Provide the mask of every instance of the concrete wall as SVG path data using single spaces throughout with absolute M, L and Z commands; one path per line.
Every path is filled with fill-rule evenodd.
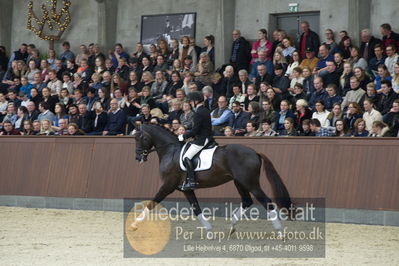
M 56 49 L 59 53 L 62 47 L 61 46 L 62 41 L 67 40 L 71 42 L 72 48 L 73 51 L 77 51 L 80 44 L 84 43 L 88 44 L 90 42 L 97 41 L 98 36 L 97 27 L 97 21 L 98 13 L 97 2 L 93 0 L 87 0 L 83 1 L 77 0 L 72 0 L 71 11 L 72 21 L 70 26 L 64 33 L 61 40 L 55 44 Z M 12 22 L 13 20 L 11 39 L 12 39 L 11 44 L 14 50 L 22 43 L 34 43 L 42 53 L 47 53 L 48 47 L 48 42 L 40 40 L 34 33 L 26 29 L 27 17 L 27 0 L 13 0 L 14 4 L 14 8 L 12 14 Z M 34 7 L 39 6 L 46 1 L 43 0 L 34 1 Z
M 299 0 L 295 1 L 289 0 L 197 0 L 149 0 L 145 1 L 133 0 L 72 0 L 72 25 L 64 34 L 62 40 L 68 40 L 73 44 L 72 49 L 76 51 L 81 43 L 99 42 L 106 50 L 112 47 L 115 42 L 121 42 L 131 53 L 136 42 L 140 40 L 141 20 L 141 15 L 189 12 L 197 12 L 197 43 L 202 46 L 203 37 L 208 34 L 213 34 L 216 38 L 216 60 L 218 65 L 228 59 L 231 47 L 231 31 L 235 28 L 241 29 L 243 36 L 252 40 L 256 39 L 258 28 L 269 28 L 270 14 L 288 13 L 289 2 L 297 2 L 299 6 L 299 12 L 314 11 L 320 11 L 320 33 L 322 41 L 324 40 L 324 29 L 331 28 L 337 32 L 345 28 L 356 41 L 359 36 L 359 30 L 364 27 L 370 27 L 376 36 L 380 36 L 379 27 L 382 23 L 389 23 L 393 26 L 394 30 L 399 32 L 399 1 L 395 0 L 378 1 L 374 0 L 329 0 L 319 1 Z M 26 29 L 27 5 L 27 0 L 0 0 L 0 43 L 7 46 L 8 50 L 16 50 L 22 42 L 36 44 L 42 52 L 46 52 L 48 48 L 48 42 L 39 40 L 36 35 Z M 38 6 L 45 0 L 35 0 L 33 5 Z M 61 50 L 60 42 L 56 42 L 57 51 Z
M 380 25 L 384 23 L 389 23 L 395 32 L 399 32 L 399 1 L 395 0 L 386 0 L 382 1 L 376 0 L 371 0 L 371 7 L 370 28 L 375 36 L 381 38 Z

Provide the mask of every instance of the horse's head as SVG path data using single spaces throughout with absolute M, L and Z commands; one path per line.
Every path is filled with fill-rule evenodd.
M 134 130 L 133 135 L 135 137 L 136 143 L 136 160 L 137 160 L 141 163 L 147 161 L 147 157 L 150 151 L 153 146 L 150 135 L 141 128 L 138 127 L 138 128 Z

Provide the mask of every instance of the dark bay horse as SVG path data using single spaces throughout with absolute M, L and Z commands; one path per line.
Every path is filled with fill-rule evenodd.
M 241 197 L 241 207 L 232 215 L 231 230 L 234 230 L 234 226 L 244 213 L 253 203 L 251 194 L 264 206 L 268 213 L 277 217 L 277 213 L 273 206 L 271 199 L 264 193 L 259 183 L 262 160 L 265 172 L 272 189 L 277 206 L 291 211 L 291 198 L 282 180 L 271 162 L 264 154 L 258 153 L 252 149 L 242 145 L 236 144 L 230 144 L 223 146 L 219 146 L 216 150 L 214 155 L 211 169 L 204 171 L 196 172 L 198 184 L 198 188 L 208 188 L 217 186 L 233 180 L 236 187 Z M 166 129 L 158 125 L 144 124 L 134 134 L 136 141 L 136 159 L 142 162 L 147 160 L 147 157 L 152 148 L 157 152 L 159 159 L 162 184 L 158 192 L 152 200 L 132 225 L 132 229 L 136 230 L 139 222 L 159 203 L 164 200 L 167 196 L 176 190 L 186 177 L 186 173 L 180 169 L 179 160 L 182 143 L 178 141 L 178 138 Z M 211 226 L 204 218 L 195 194 L 194 190 L 184 191 L 183 192 L 193 209 L 194 213 L 207 230 L 211 230 Z M 278 219 L 271 219 L 276 230 L 280 229 L 281 225 Z

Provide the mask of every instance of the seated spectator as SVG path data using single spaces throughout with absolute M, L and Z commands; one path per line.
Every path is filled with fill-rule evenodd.
M 67 135 L 73 136 L 84 135 L 83 132 L 81 132 L 77 124 L 73 123 L 69 123 L 71 124 L 68 124 L 68 133 Z
M 98 90 L 99 101 L 102 106 L 103 109 L 106 113 L 109 109 L 110 105 L 110 100 L 111 100 L 109 92 L 110 91 L 103 87 Z
M 115 95 L 113 96 L 115 97 L 116 90 L 120 90 L 121 94 L 123 94 L 119 97 L 122 98 L 127 92 L 127 82 L 117 73 L 115 73 L 112 77 L 111 88 L 110 86 L 111 95 Z
M 130 88 L 133 87 L 135 88 L 137 92 L 141 92 L 143 85 L 139 78 L 138 73 L 134 71 L 130 71 L 128 83 L 128 87 Z M 172 78 L 173 80 L 173 76 L 172 74 Z
M 339 104 L 342 102 L 342 98 L 341 96 L 337 94 L 337 86 L 334 84 L 328 84 L 328 85 L 326 88 L 327 95 L 325 104 L 326 110 L 331 111 L 334 105 L 335 104 Z
M 347 92 L 347 93 L 343 99 L 341 106 L 342 109 L 345 110 L 349 103 L 354 102 L 355 102 L 359 103 L 361 99 L 365 93 L 365 91 L 359 87 L 360 83 L 358 79 L 359 78 L 353 77 L 350 78 L 350 84 L 351 90 Z
M 331 53 L 332 54 L 334 54 L 338 52 L 342 54 L 342 55 L 345 60 L 349 58 L 351 54 L 352 44 L 351 39 L 349 36 L 345 35 L 346 36 L 342 36 L 342 37 L 338 45 L 338 46 L 335 47 Z
M 126 116 L 124 112 L 119 108 L 118 101 L 117 99 L 112 99 L 110 103 L 110 110 L 108 114 L 108 120 L 103 132 L 103 136 L 110 135 L 123 135 L 125 130 Z
M 17 110 L 17 118 L 13 127 L 19 131 L 21 131 L 23 127 L 23 122 L 28 119 L 27 118 L 28 111 L 26 107 L 24 106 L 20 106 Z
M 224 129 L 224 136 L 230 137 L 234 136 L 233 130 L 230 126 L 226 126 Z
M 303 132 L 303 130 L 302 125 L 304 120 L 308 120 L 312 118 L 312 111 L 308 108 L 308 104 L 306 100 L 304 99 L 300 99 L 296 101 L 296 103 L 295 124 L 298 126 L 299 130 L 299 132 Z
M 23 123 L 23 127 L 20 133 L 22 135 L 27 136 L 34 135 L 33 129 L 32 122 L 28 120 L 25 120 Z
M 3 125 L 0 132 L 0 135 L 21 135 L 19 131 L 15 129 L 14 128 L 13 123 L 8 120 L 7 120 L 2 123 Z
M 336 131 L 334 126 L 336 121 L 342 119 L 343 119 L 343 113 L 341 109 L 341 105 L 339 103 L 335 103 L 337 104 L 334 104 L 332 109 L 328 116 L 327 117 L 328 123 L 329 121 L 329 125 L 327 128 L 332 132 Z M 345 121 L 344 121 L 345 123 L 347 122 Z M 348 124 L 347 125 L 348 127 Z
M 284 74 L 285 72 L 282 64 L 277 64 L 275 65 L 274 66 L 274 73 L 275 75 L 272 82 L 272 86 L 276 93 L 281 94 L 281 96 L 284 100 L 285 99 L 288 97 L 288 89 L 290 85 L 290 81 L 289 80 Z
M 64 135 L 68 135 L 68 120 L 66 119 L 60 119 L 58 122 L 58 126 L 55 131 L 55 135 L 61 136 Z
M 17 99 L 17 94 L 15 90 L 11 89 L 9 89 L 7 96 L 8 96 L 8 100 L 7 98 L 8 103 L 13 103 L 15 107 L 16 108 L 17 108 L 21 105 L 21 101 L 18 97 Z
M 196 67 L 194 75 L 196 77 L 195 80 L 196 81 L 204 85 L 204 86 L 209 85 L 211 85 L 211 76 L 214 70 L 214 68 L 213 64 L 209 58 L 208 53 L 204 52 L 200 54 L 200 56 L 199 61 Z
M 328 120 L 327 118 L 330 112 L 325 109 L 325 105 L 324 101 L 320 100 L 317 100 L 315 104 L 315 109 L 316 109 L 312 116 L 312 119 L 318 119 L 320 123 L 323 128 L 327 128 L 330 125 Z
M 31 100 L 34 104 L 36 108 L 37 109 L 39 105 L 40 102 L 43 101 L 42 96 L 41 96 L 36 88 L 32 88 L 30 94 L 31 92 L 31 95 L 30 102 Z M 0 104 L 1 106 L 1 102 Z
M 359 48 L 354 46 L 350 51 L 351 56 L 347 59 L 347 62 L 351 63 L 354 69 L 355 68 L 359 67 L 363 70 L 366 70 L 368 66 L 368 65 L 367 61 L 363 58 L 361 57 L 360 50 Z
M 395 63 L 398 62 L 399 56 L 397 53 L 396 46 L 392 44 L 389 45 L 385 47 L 387 48 L 385 49 L 387 57 L 386 58 L 384 63 L 388 70 L 391 75 L 393 74 L 394 66 Z
M 202 48 L 202 52 L 206 52 L 208 55 L 212 63 L 215 65 L 215 51 L 214 47 L 215 41 L 215 37 L 212 35 L 206 35 L 204 39 L 204 47 Z M 178 42 L 176 41 L 177 46 L 176 44 L 175 46 L 177 49 L 178 50 Z M 175 57 L 177 60 L 178 56 L 178 52 L 177 53 L 177 57 Z M 172 46 L 173 48 L 173 45 Z
M 141 109 L 140 115 L 137 117 L 135 122 L 139 122 L 139 124 L 147 124 L 151 122 L 151 120 L 153 117 L 151 113 L 152 110 L 151 110 L 149 105 L 147 104 L 142 104 Z M 157 109 L 152 109 L 154 110 L 158 109 L 156 108 Z
M 87 97 L 83 96 L 83 92 L 80 89 L 76 88 L 78 89 L 74 89 L 73 98 L 73 103 L 77 105 L 81 104 L 82 103 L 86 104 L 87 102 Z
M 302 130 L 303 131 L 299 133 L 299 136 L 314 136 L 315 134 L 315 133 L 311 131 L 310 126 L 310 121 L 309 119 L 305 119 L 304 121 L 303 119 L 301 126 Z
M 39 113 L 37 109 L 36 111 L 36 107 L 34 102 L 32 101 L 30 101 L 29 103 L 28 101 L 27 108 L 28 111 L 26 119 L 32 122 L 35 120 L 37 120 Z
M 91 132 L 92 130 L 93 123 L 92 118 L 93 118 L 91 114 L 89 113 L 87 109 L 87 105 L 83 103 L 82 103 L 78 105 L 79 112 L 78 125 L 82 133 L 86 134 Z
M 374 121 L 372 124 L 372 126 L 370 132 L 369 137 L 391 137 L 391 133 L 388 126 L 384 123 L 381 121 Z
M 194 113 L 192 110 L 192 109 L 191 105 L 189 101 L 184 101 L 182 107 L 183 112 L 180 116 L 181 125 L 184 126 L 185 129 L 190 130 L 192 129 L 193 125 L 193 121 Z
M 233 96 L 233 91 L 232 89 L 234 84 L 237 84 L 237 81 L 234 75 L 234 69 L 232 66 L 228 66 L 225 69 L 224 73 L 223 71 L 223 77 L 221 83 L 221 89 L 222 87 L 221 95 L 226 96 L 228 100 L 229 99 Z
M 335 123 L 335 132 L 333 136 L 338 137 L 351 137 L 352 135 L 350 131 L 350 130 L 347 125 L 342 119 L 338 119 Z
M 388 113 L 384 115 L 383 120 L 383 122 L 387 124 L 390 127 L 392 134 L 393 137 L 398 137 L 399 125 L 399 99 L 397 99 L 393 102 L 392 107 Z
M 286 58 L 283 55 L 282 50 L 277 50 L 276 48 L 276 50 L 273 57 L 273 61 L 274 71 L 276 66 L 277 65 L 281 65 L 284 75 L 287 69 L 288 65 Z
M 250 74 L 250 78 L 252 81 L 254 83 L 259 75 L 258 68 L 259 65 L 264 65 L 266 66 L 266 70 L 269 75 L 273 75 L 274 70 L 273 68 L 273 64 L 271 60 L 267 58 L 266 53 L 267 55 L 267 52 L 263 50 L 262 50 L 258 52 L 258 57 L 253 63 L 251 68 L 252 70 Z
M 197 60 L 198 56 L 196 50 L 194 46 L 190 46 L 190 40 L 188 36 L 184 36 L 181 38 L 181 42 L 182 46 L 180 50 L 180 53 L 179 58 L 182 62 L 187 56 L 190 56 L 193 62 L 192 62 L 195 67 L 197 64 Z
M 281 136 L 298 136 L 298 132 L 296 130 L 294 126 L 294 120 L 291 118 L 289 117 L 284 120 L 284 130 L 278 135 Z
M 352 65 L 349 63 L 345 62 L 343 68 L 343 72 L 340 78 L 339 94 L 343 96 L 343 97 L 346 96 L 346 93 L 351 90 L 350 83 L 350 78 L 354 76 Z
M 156 107 L 155 101 L 151 95 L 151 91 L 150 87 L 146 86 L 144 86 L 142 90 L 142 96 L 140 96 L 140 105 L 146 104 L 149 105 L 150 109 L 152 109 Z
M 178 135 L 179 128 L 181 127 L 180 120 L 178 119 L 173 119 L 171 123 L 170 122 L 171 127 L 170 125 L 170 130 L 171 130 L 173 134 Z
M 284 123 L 285 119 L 289 117 L 293 119 L 295 119 L 295 116 L 291 110 L 289 106 L 289 102 L 286 100 L 282 100 L 280 106 L 280 112 L 277 113 L 276 120 L 275 131 L 279 133 L 280 134 L 284 129 Z
M 249 120 L 254 121 L 256 125 L 256 129 L 258 129 L 260 120 L 260 106 L 258 101 L 253 101 L 249 103 L 248 108 L 248 112 L 250 115 Z
M 316 69 L 314 69 L 314 74 L 318 74 L 319 76 L 323 76 L 327 74 L 328 71 L 327 66 L 327 62 L 331 61 L 334 62 L 332 54 L 331 56 L 330 54 L 327 46 L 325 45 L 321 45 L 319 48 L 319 60 L 316 66 Z
M 301 64 L 298 66 L 301 67 L 303 69 L 306 67 L 310 69 L 311 73 L 313 72 L 313 71 L 316 67 L 319 61 L 319 59 L 315 56 L 315 52 L 312 48 L 308 47 L 307 49 L 306 47 L 306 58 L 302 60 Z
M 292 70 L 291 80 L 290 83 L 290 87 L 288 89 L 291 95 L 294 95 L 294 91 L 293 93 L 294 87 L 297 83 L 298 84 L 302 85 L 304 80 L 303 76 L 302 75 L 302 69 L 298 67 L 297 67 Z
M 359 104 L 356 102 L 352 102 L 348 104 L 347 112 L 346 110 L 343 114 L 343 118 L 346 123 L 347 123 L 348 127 L 352 130 L 354 129 L 354 124 L 356 120 L 363 117 L 363 113 L 361 108 Z
M 337 86 L 338 87 L 341 74 L 337 69 L 335 63 L 332 61 L 327 61 L 326 64 L 326 71 L 324 76 L 323 74 L 323 84 L 329 85 L 327 84 L 333 84 Z
M 68 94 L 72 94 L 74 89 L 74 84 L 71 80 L 71 79 L 70 75 L 66 72 L 64 72 L 63 77 L 63 82 L 61 91 L 63 89 L 68 89 L 66 90 L 70 93 Z
M 395 63 L 394 68 L 394 74 L 392 76 L 392 87 L 395 92 L 395 93 L 399 94 L 399 62 L 397 63 Z
M 379 94 L 380 92 L 381 86 L 381 82 L 384 80 L 392 80 L 392 77 L 389 72 L 386 66 L 386 65 L 383 64 L 378 66 L 378 71 L 374 81 L 376 85 L 376 89 Z
M 55 132 L 51 125 L 52 125 L 52 121 L 51 121 L 47 119 L 43 119 L 42 121 L 41 119 L 41 129 L 39 135 L 46 136 L 56 135 L 55 134 Z
M 344 69 L 344 59 L 341 53 L 340 54 L 339 52 L 334 54 L 334 62 L 336 66 L 336 70 L 341 76 Z
M 48 103 L 43 101 L 39 104 L 39 108 L 40 114 L 38 115 L 38 119 L 39 121 L 48 120 L 51 122 L 50 124 L 54 123 L 56 121 L 56 117 L 53 112 L 52 113 L 49 109 L 49 105 Z
M 122 56 L 123 57 L 126 59 L 127 62 L 129 60 L 129 56 L 123 49 L 123 48 L 122 44 L 118 43 L 116 45 L 115 43 L 115 48 L 113 52 L 112 51 L 109 53 L 109 57 L 112 61 L 112 64 L 114 68 L 117 68 L 118 66 L 119 60 Z
M 175 71 L 174 70 L 171 74 L 171 81 L 163 93 L 165 95 L 169 95 L 175 97 L 176 97 L 176 91 L 181 88 L 182 88 L 183 84 L 182 80 L 181 80 L 179 72 Z
M 257 67 L 258 75 L 256 78 L 254 83 L 255 83 L 256 88 L 260 88 L 261 83 L 265 82 L 268 84 L 272 84 L 273 80 L 273 76 L 272 75 L 268 73 L 266 65 L 262 64 L 259 64 Z
M 322 128 L 319 120 L 317 119 L 311 119 L 310 122 L 310 128 L 312 132 L 313 132 L 316 137 L 327 137 L 331 136 L 331 134 L 327 128 Z
M 292 71 L 296 68 L 297 68 L 301 69 L 301 73 L 302 73 L 302 68 L 300 66 L 300 53 L 298 51 L 294 51 L 292 55 L 292 62 L 289 64 L 285 73 L 285 75 L 291 79 L 293 78 L 292 73 Z
M 174 119 L 176 119 L 180 120 L 180 118 L 183 113 L 182 107 L 182 103 L 180 100 L 176 99 L 172 99 L 171 102 L 171 110 L 168 115 L 167 123 L 170 124 L 171 124 Z
M 243 94 L 242 94 L 240 86 L 238 84 L 234 84 L 233 87 L 233 95 L 230 99 L 229 107 L 231 110 L 234 102 L 238 102 L 244 106 L 245 104 L 246 96 Z
M 324 102 L 326 102 L 327 94 L 323 86 L 323 82 L 321 77 L 316 77 L 314 80 L 314 85 L 315 91 L 311 94 L 310 95 L 308 103 L 311 110 L 316 111 L 315 107 L 315 103 L 320 100 L 321 100 Z
M 373 122 L 376 121 L 382 121 L 382 116 L 380 112 L 374 109 L 374 103 L 369 100 L 365 100 L 363 104 L 364 109 L 365 111 L 363 115 L 363 119 L 365 120 L 366 124 L 366 130 L 371 131 Z
M 374 51 L 375 57 L 374 57 L 369 60 L 368 67 L 368 72 L 371 76 L 372 77 L 376 77 L 378 73 L 378 66 L 385 63 L 385 60 L 386 58 L 384 54 L 384 50 L 382 46 L 381 45 L 377 45 L 374 47 Z
M 256 134 L 256 136 L 265 136 L 263 137 L 272 136 L 277 136 L 277 133 L 271 128 L 273 128 L 271 120 L 265 119 L 261 121 L 261 125 L 259 129 Z
M 93 106 L 93 112 L 89 113 L 91 117 L 92 125 L 92 131 L 87 135 L 102 135 L 105 128 L 107 124 L 108 116 L 106 112 L 104 110 L 100 102 L 96 102 Z
M 214 133 L 214 135 L 218 136 L 222 135 L 222 131 L 225 126 L 227 126 L 230 120 L 232 115 L 233 115 L 230 109 L 228 109 L 227 104 L 227 100 L 225 96 L 220 96 L 218 99 L 218 108 L 217 108 L 211 112 L 211 117 L 212 129 Z
M 394 101 L 397 99 L 399 95 L 393 91 L 391 81 L 385 80 L 381 82 L 380 98 L 376 105 L 381 114 L 384 115 L 388 113 L 391 109 Z
M 163 73 L 166 73 L 168 69 L 168 66 L 165 60 L 164 56 L 160 55 L 159 54 L 156 58 L 156 63 L 153 69 L 154 74 L 155 73 L 159 71 Z
M 218 107 L 217 101 L 219 96 L 218 95 L 214 93 L 213 88 L 209 86 L 205 86 L 202 90 L 202 92 L 204 96 L 204 106 L 210 110 L 211 111 L 212 111 Z
M 55 71 L 54 70 L 50 70 L 48 73 L 49 78 L 49 82 L 47 84 L 47 88 L 49 88 L 50 92 L 50 93 L 52 96 L 57 95 L 60 93 L 62 86 L 62 82 L 59 80 L 58 79 Z
M 154 83 L 154 80 L 152 75 L 151 72 L 147 71 L 144 71 L 142 75 L 142 81 L 141 81 L 143 85 L 144 86 L 142 87 L 147 86 L 150 88 L 152 88 L 152 84 Z
M 255 122 L 253 121 L 248 121 L 246 125 L 246 132 L 244 136 L 248 137 L 252 137 L 256 136 L 257 132 L 256 130 L 257 126 Z
M 359 67 L 355 67 L 353 68 L 354 76 L 358 78 L 359 82 L 360 82 L 359 87 L 366 91 L 367 87 L 367 84 L 371 82 L 371 80 L 364 70 L 363 68 Z
M 272 128 L 275 128 L 276 115 L 276 111 L 274 111 L 273 105 L 272 105 L 270 100 L 266 99 L 265 98 L 262 102 L 262 106 L 259 117 L 260 121 L 268 120 L 269 121 Z
M 305 93 L 306 93 L 307 98 L 315 91 L 314 84 L 314 77 L 309 67 L 303 67 L 302 70 L 302 75 L 304 79 L 302 85 L 303 83 L 303 88 Z
M 257 95 L 257 91 L 254 84 L 250 84 L 248 87 L 247 93 L 244 99 L 244 110 L 247 111 L 248 111 L 249 105 L 249 103 L 253 101 L 255 102 L 259 102 L 259 96 Z
M 33 86 L 29 83 L 27 78 L 26 77 L 22 77 L 21 80 L 21 86 L 19 90 L 19 94 L 22 95 L 25 93 L 25 95 L 26 93 L 28 98 L 30 98 L 31 97 L 30 92 L 30 91 L 32 87 Z
M 364 100 L 368 99 L 374 102 L 375 106 L 376 105 L 379 103 L 381 94 L 378 94 L 375 88 L 375 83 L 371 82 L 366 86 L 366 94 L 361 98 L 360 102 L 364 102 Z
M 130 70 L 128 65 L 127 62 L 126 58 L 122 57 L 118 59 L 118 65 L 116 69 L 114 74 L 118 74 L 123 80 L 127 81 L 129 78 Z
M 241 103 L 237 101 L 234 101 L 232 105 L 233 116 L 230 117 L 229 125 L 232 129 L 235 136 L 242 136 L 245 134 L 246 130 L 246 125 L 250 118 L 250 113 L 246 112 L 245 113 L 242 109 Z
M 356 137 L 368 137 L 370 132 L 365 129 L 365 122 L 362 118 L 358 118 L 355 122 L 354 125 L 353 136 Z
M 41 130 L 41 122 L 39 120 L 35 120 L 35 122 L 34 120 L 32 124 L 33 126 L 33 135 L 39 135 Z
M 168 86 L 168 83 L 163 73 L 164 72 L 158 71 L 155 74 L 155 80 L 152 84 L 151 91 L 151 95 L 153 99 L 157 101 L 161 101 L 165 91 Z
M 283 55 L 287 61 L 288 62 L 290 62 L 292 60 L 293 54 L 296 50 L 296 49 L 293 45 L 293 43 L 289 37 L 284 37 L 282 41 L 283 49 L 282 51 Z
M 329 29 L 327 29 L 326 28 L 325 33 L 326 42 L 322 43 L 324 46 L 325 44 L 329 51 L 332 51 L 337 45 L 334 38 L 334 34 L 333 30 Z
M 67 114 L 66 113 L 65 105 L 61 103 L 57 103 L 55 107 L 55 121 L 53 122 L 53 126 L 54 124 L 56 130 L 58 130 L 59 125 L 59 121 L 62 119 L 67 120 L 67 122 L 69 118 Z

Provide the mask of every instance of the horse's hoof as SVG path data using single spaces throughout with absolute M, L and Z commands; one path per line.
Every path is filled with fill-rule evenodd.
M 236 228 L 233 226 L 231 226 L 229 234 L 229 236 L 233 235 L 236 231 Z
M 134 223 L 133 222 L 130 226 L 130 230 L 135 231 L 138 229 L 138 225 Z

